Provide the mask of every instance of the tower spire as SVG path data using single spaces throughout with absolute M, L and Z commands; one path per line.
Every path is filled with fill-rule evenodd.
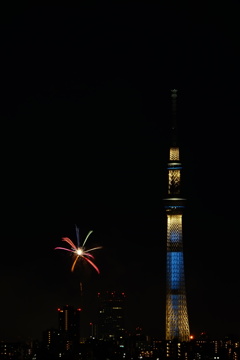
M 177 118 L 176 114 L 177 102 L 177 89 L 172 89 L 171 92 L 171 96 L 172 114 L 171 132 L 171 146 L 176 147 L 177 145 Z

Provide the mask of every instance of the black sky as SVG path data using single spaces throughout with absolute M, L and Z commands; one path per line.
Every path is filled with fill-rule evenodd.
M 95 318 L 95 293 L 103 289 L 119 289 L 126 291 L 128 302 L 128 325 L 131 330 L 139 324 L 152 336 L 164 337 L 164 302 L 166 223 L 162 201 L 167 189 L 166 168 L 169 148 L 168 135 L 170 119 L 170 89 L 178 88 L 178 123 L 180 152 L 184 170 L 183 185 L 187 200 L 183 235 L 190 328 L 197 336 L 203 330 L 216 337 L 232 333 L 239 335 L 239 213 L 238 166 L 239 138 L 239 102 L 238 97 L 239 73 L 239 2 L 229 1 L 226 7 L 218 3 L 180 4 L 176 2 L 129 1 L 111 3 L 72 5 L 59 5 L 6 7 L 1 10 L 1 113 L 2 157 L 1 206 L 2 210 L 0 280 L 2 294 L 0 302 L 1 316 L 0 339 L 40 338 L 44 329 L 57 326 L 57 307 L 70 303 L 79 304 L 79 282 L 83 281 L 84 327 Z M 52 250 L 56 246 L 61 246 L 61 238 L 65 235 L 75 240 L 74 225 L 79 226 L 82 239 L 93 229 L 88 246 L 102 245 L 103 249 L 95 253 L 100 275 L 88 268 L 80 268 L 73 275 L 70 271 L 71 261 L 67 254 Z

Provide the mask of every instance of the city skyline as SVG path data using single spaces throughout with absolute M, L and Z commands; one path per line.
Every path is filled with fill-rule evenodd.
M 237 186 L 238 123 L 239 117 L 238 93 L 239 73 L 239 25 L 236 19 L 239 7 L 232 1 L 227 9 L 201 4 L 197 11 L 189 5 L 144 3 L 123 5 L 40 6 L 4 8 L 1 23 L 3 38 L 3 60 L 1 90 L 2 146 L 2 193 L 1 270 L 0 274 L 2 321 L 0 337 L 17 338 L 39 337 L 44 329 L 56 326 L 55 310 L 59 307 L 80 302 L 80 281 L 83 285 L 86 324 L 94 317 L 95 294 L 103 289 L 123 290 L 127 295 L 129 329 L 140 326 L 150 335 L 164 337 L 165 325 L 165 275 L 166 215 L 162 201 L 167 188 L 166 170 L 169 146 L 168 138 L 171 110 L 170 89 L 178 88 L 178 113 L 179 137 L 183 170 L 183 185 L 187 200 L 184 221 L 184 247 L 187 295 L 191 333 L 207 332 L 216 337 L 232 332 L 239 334 L 238 293 L 239 280 L 237 243 L 238 239 L 239 196 Z M 75 224 L 83 238 L 91 231 L 90 246 L 103 246 L 96 254 L 95 262 L 101 274 L 88 267 L 71 272 L 71 258 L 64 252 L 53 251 L 63 236 L 75 240 Z

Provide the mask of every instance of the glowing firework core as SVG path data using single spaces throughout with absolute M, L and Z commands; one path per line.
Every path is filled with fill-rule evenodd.
M 76 251 L 77 255 L 82 256 L 83 254 L 83 250 L 80 248 L 79 247 Z

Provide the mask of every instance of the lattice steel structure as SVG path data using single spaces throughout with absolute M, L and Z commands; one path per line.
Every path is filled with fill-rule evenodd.
M 182 218 L 185 205 L 185 198 L 181 198 L 181 174 L 182 166 L 180 161 L 179 150 L 177 143 L 176 105 L 177 97 L 177 90 L 171 90 L 172 110 L 172 117 L 171 140 L 168 165 L 168 194 L 164 202 L 167 218 L 167 248 L 166 271 L 166 340 L 176 340 L 181 342 L 190 340 L 190 333 L 187 306 L 185 285 L 184 262 L 183 248 L 182 231 Z

